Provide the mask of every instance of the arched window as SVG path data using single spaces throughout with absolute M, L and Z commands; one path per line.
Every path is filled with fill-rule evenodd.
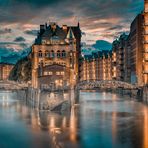
M 45 57 L 48 58 L 50 58 L 50 52 L 46 51 L 45 53 Z
M 64 49 L 62 52 L 62 58 L 65 58 L 66 57 L 66 53 Z
M 61 55 L 59 49 L 57 52 L 57 58 L 60 58 Z
M 51 58 L 54 58 L 55 56 L 53 49 L 51 52 Z
M 39 51 L 38 53 L 38 57 L 41 58 L 42 58 L 42 51 Z
M 73 54 L 71 50 L 70 55 L 71 58 Z

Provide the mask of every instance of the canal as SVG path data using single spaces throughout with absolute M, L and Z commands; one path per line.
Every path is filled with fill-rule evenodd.
M 80 100 L 80 104 L 72 108 L 69 112 L 57 113 L 45 111 L 38 111 L 26 106 L 22 98 L 17 98 L 17 95 L 14 93 L 1 91 L 0 94 L 0 148 L 67 148 L 132 148 L 148 148 L 148 106 L 130 99 L 114 94 L 103 92 L 81 92 L 79 100 Z

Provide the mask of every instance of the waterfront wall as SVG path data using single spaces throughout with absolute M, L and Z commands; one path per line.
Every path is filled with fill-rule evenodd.
M 41 91 L 40 89 L 36 89 L 29 87 L 27 90 L 21 91 L 17 93 L 19 97 L 21 97 L 27 102 L 25 103 L 31 107 L 36 108 L 40 110 L 44 110 L 57 111 L 61 110 L 63 111 L 68 109 L 75 104 L 77 104 L 79 99 L 78 98 L 78 90 L 71 89 L 67 91 L 60 91 L 56 92 L 46 91 Z
M 25 100 L 26 104 L 34 108 L 36 108 L 42 110 L 64 110 L 67 108 L 69 108 L 74 105 L 77 104 L 79 104 L 79 90 L 77 89 L 72 89 L 66 92 L 49 92 L 51 91 L 44 92 L 43 90 L 43 93 L 40 89 L 36 89 L 29 87 L 28 89 L 24 90 L 18 90 L 17 93 L 17 98 L 19 98 Z M 108 91 L 110 92 L 119 94 L 128 98 L 136 99 L 137 100 L 145 103 L 148 104 L 148 87 L 141 87 L 143 88 L 135 89 L 125 89 L 121 88 L 113 89 L 98 89 L 101 91 Z
M 39 105 L 39 100 L 38 99 L 40 95 L 40 93 L 38 89 L 34 89 L 29 87 L 29 88 L 22 90 L 17 90 L 17 98 L 23 99 L 26 103 L 26 104 L 31 106 L 35 108 Z
M 25 90 L 16 90 L 15 93 L 16 91 L 17 98 L 21 100 L 25 100 L 26 102 L 27 95 L 27 91 Z
M 142 87 L 137 89 L 128 89 L 118 88 L 114 90 L 111 90 L 111 92 L 120 94 L 121 95 L 126 96 L 130 98 L 132 98 L 145 103 L 148 104 L 148 87 L 144 86 L 146 87 Z
M 143 101 L 148 104 L 148 86 L 144 86 L 146 87 L 143 87 L 142 91 L 143 97 Z
M 28 105 L 34 108 L 39 108 L 40 100 L 40 96 L 41 98 L 40 94 L 40 90 L 38 89 L 36 89 L 29 87 L 26 92 L 26 101 L 27 105 Z
M 148 87 L 144 86 L 146 87 L 140 87 L 136 89 L 137 88 L 133 89 L 118 88 L 115 89 L 109 88 L 92 89 L 95 91 L 102 91 L 100 92 L 104 91 L 113 93 L 117 93 L 118 94 L 126 97 L 130 99 L 130 98 L 133 99 L 137 99 L 135 100 L 140 101 L 148 104 Z M 83 90 L 81 91 L 85 91 L 87 90 Z

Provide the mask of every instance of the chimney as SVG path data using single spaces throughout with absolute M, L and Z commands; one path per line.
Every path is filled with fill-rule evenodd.
M 63 31 L 67 33 L 67 25 L 63 25 L 62 27 Z
M 40 33 L 42 34 L 45 30 L 45 25 L 40 25 Z
M 47 21 L 45 24 L 45 25 L 46 30 L 48 26 L 47 25 Z

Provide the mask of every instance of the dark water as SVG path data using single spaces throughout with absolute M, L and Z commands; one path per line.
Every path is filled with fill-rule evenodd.
M 26 107 L 25 103 L 13 93 L 7 92 L 0 92 L 0 148 L 50 148 L 54 147 L 61 148 L 75 148 L 79 147 L 82 148 L 148 148 L 148 106 L 142 104 L 119 96 L 115 94 L 106 93 L 90 92 L 81 92 L 80 99 L 80 104 L 72 108 L 70 112 L 62 113 L 53 113 L 34 110 L 30 108 Z

